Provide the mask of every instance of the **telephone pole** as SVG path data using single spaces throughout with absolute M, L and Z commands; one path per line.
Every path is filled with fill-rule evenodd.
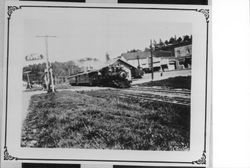
M 151 71 L 152 81 L 154 78 L 154 74 L 153 61 L 153 53 L 152 40 L 150 40 L 150 47 L 151 61 Z
M 29 77 L 29 73 L 32 71 L 27 71 L 23 73 L 26 73 L 27 77 L 27 88 L 31 89 L 31 82 Z
M 140 64 L 139 55 L 137 55 L 138 64 L 138 68 L 140 68 Z
M 52 92 L 55 92 L 54 81 L 53 77 L 53 73 L 51 65 L 49 61 L 48 46 L 48 38 L 56 38 L 56 36 L 53 36 L 45 35 L 43 36 L 35 36 L 38 38 L 44 38 L 45 40 L 46 57 L 46 72 L 45 76 L 46 75 L 45 79 L 47 90 L 47 92 L 50 92 L 50 84 L 51 86 Z

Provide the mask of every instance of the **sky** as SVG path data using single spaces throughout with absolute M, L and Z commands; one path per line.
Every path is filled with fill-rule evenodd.
M 175 35 L 177 36 L 190 35 L 192 34 L 192 26 L 190 23 L 176 22 L 170 22 L 166 20 L 167 15 L 162 15 L 144 12 L 111 10 L 87 10 L 80 13 L 69 13 L 65 12 L 60 14 L 61 17 L 57 17 L 42 15 L 36 19 L 24 19 L 24 56 L 35 53 L 41 54 L 45 54 L 45 42 L 44 38 L 38 38 L 35 36 L 49 35 L 57 37 L 55 38 L 49 38 L 49 57 L 50 61 L 56 61 L 60 62 L 79 59 L 87 57 L 96 58 L 102 61 L 105 61 L 105 54 L 109 53 L 110 57 L 114 58 L 129 50 L 136 49 L 142 50 L 146 47 L 149 47 L 151 39 L 158 41 L 161 39 L 164 41 Z

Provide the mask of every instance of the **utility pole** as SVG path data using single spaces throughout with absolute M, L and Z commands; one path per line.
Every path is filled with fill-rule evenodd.
M 152 81 L 154 79 L 154 75 L 153 62 L 153 53 L 152 40 L 150 40 L 150 47 L 151 61 L 151 67 Z
M 32 71 L 27 71 L 23 73 L 26 73 L 27 77 L 27 88 L 31 89 L 31 82 L 29 77 L 29 73 Z
M 42 36 L 35 36 L 38 38 L 44 38 L 45 40 L 46 57 L 46 75 L 45 80 L 46 78 L 45 83 L 46 81 L 47 92 L 50 92 L 50 84 L 51 86 L 52 92 L 55 92 L 54 84 L 53 73 L 51 65 L 49 61 L 48 46 L 48 38 L 54 38 L 57 36 L 53 36 L 46 35 Z
M 138 64 L 138 68 L 140 68 L 140 64 L 139 55 L 137 55 Z
M 29 77 L 29 73 L 27 73 L 28 86 L 30 90 L 31 88 L 31 83 Z

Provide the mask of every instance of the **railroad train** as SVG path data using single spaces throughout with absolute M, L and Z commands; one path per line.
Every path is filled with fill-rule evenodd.
M 131 86 L 131 78 L 129 74 L 125 69 L 121 67 L 108 66 L 98 70 L 88 72 L 84 72 L 73 75 L 72 75 L 68 78 L 69 80 L 70 85 L 75 86 L 79 85 L 92 86 L 103 86 L 110 87 L 123 88 L 127 88 Z

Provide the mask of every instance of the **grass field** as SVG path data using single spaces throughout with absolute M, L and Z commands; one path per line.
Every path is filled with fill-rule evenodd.
M 65 148 L 105 149 L 150 150 L 188 150 L 190 141 L 190 106 L 185 106 L 160 102 L 154 102 L 132 97 L 120 97 L 117 93 L 121 91 L 117 89 L 105 89 L 107 90 L 85 91 L 61 91 L 54 94 L 41 94 L 32 96 L 29 108 L 29 112 L 23 125 L 21 147 Z
M 166 79 L 155 81 L 148 82 L 140 84 L 136 84 L 139 86 L 157 86 L 168 87 L 178 89 L 176 88 L 180 89 L 179 88 L 183 89 L 187 89 L 191 90 L 191 76 L 180 76 L 176 77 L 173 77 Z

